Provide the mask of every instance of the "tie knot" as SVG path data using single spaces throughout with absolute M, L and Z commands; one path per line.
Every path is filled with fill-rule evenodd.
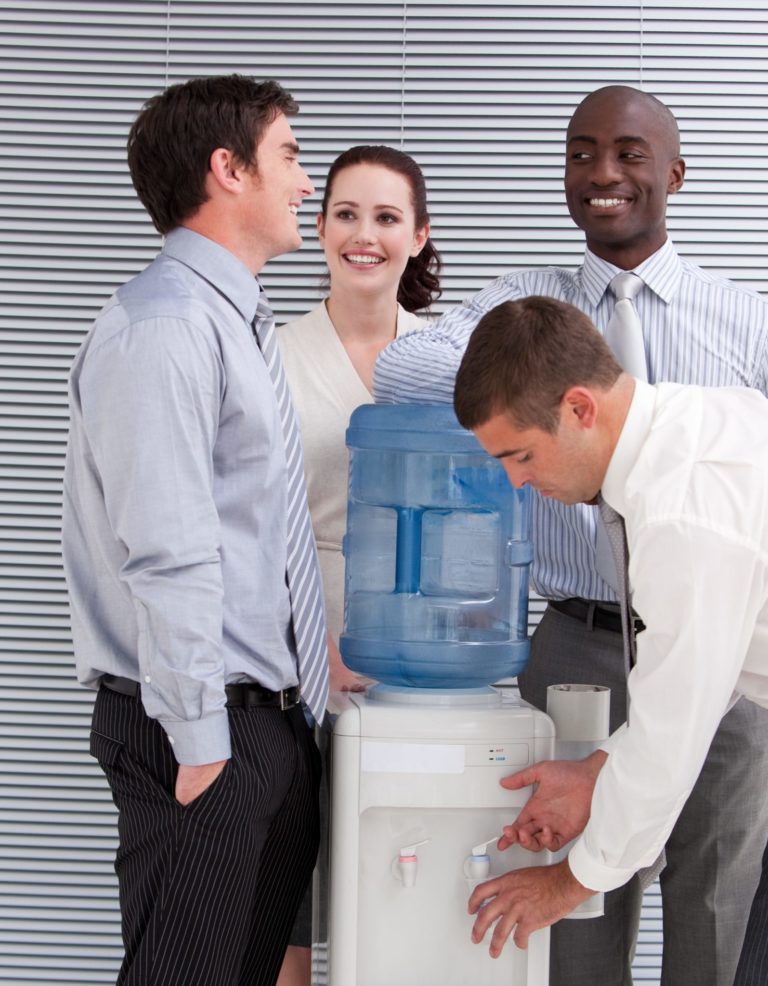
M 253 322 L 253 329 L 261 347 L 263 350 L 272 331 L 274 324 L 274 316 L 267 300 L 266 295 L 262 290 L 259 295 L 255 314 Z
M 259 292 L 254 321 L 259 321 L 273 317 L 273 314 L 267 298 L 266 294 L 263 290 Z
M 643 281 L 635 272 L 626 271 L 618 274 L 610 281 L 610 289 L 618 300 L 634 299 L 639 292 L 643 285 Z
M 622 519 L 620 514 L 604 500 L 601 492 L 597 498 L 597 504 L 602 520 L 606 525 L 614 523 Z

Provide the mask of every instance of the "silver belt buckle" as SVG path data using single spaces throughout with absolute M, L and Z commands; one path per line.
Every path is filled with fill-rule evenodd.
M 288 692 L 292 689 L 282 689 L 279 694 L 280 694 L 280 707 L 281 711 L 285 711 L 293 706 L 292 704 L 288 704 Z

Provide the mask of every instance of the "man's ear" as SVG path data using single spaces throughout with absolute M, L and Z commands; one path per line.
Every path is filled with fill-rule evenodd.
M 683 158 L 677 158 L 671 162 L 668 178 L 667 191 L 668 195 L 675 194 L 682 187 L 684 180 L 686 168 L 685 162 Z
M 589 429 L 595 426 L 598 415 L 598 402 L 595 394 L 590 388 L 582 386 L 575 386 L 568 389 L 563 396 L 561 403 L 561 420 L 580 429 Z
M 226 148 L 217 148 L 212 153 L 209 160 L 210 176 L 221 188 L 239 195 L 243 186 L 242 179 L 243 168 L 230 150 Z

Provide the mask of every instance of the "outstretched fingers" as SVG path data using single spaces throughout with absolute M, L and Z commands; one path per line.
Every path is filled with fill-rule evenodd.
M 514 889 L 510 892 L 503 889 L 512 873 L 503 877 L 489 882 L 478 887 L 469 899 L 469 912 L 478 914 L 472 929 L 471 938 L 474 943 L 480 943 L 493 925 L 493 929 L 489 944 L 489 954 L 494 958 L 499 957 L 509 937 L 514 933 L 514 943 L 521 948 L 526 948 L 531 931 L 536 929 L 528 926 L 525 917 L 523 902 L 516 900 Z
M 489 948 L 490 955 L 495 958 L 499 956 L 511 934 L 518 948 L 527 948 L 530 934 L 559 920 L 594 892 L 582 886 L 572 875 L 567 860 L 556 864 L 515 870 L 479 885 L 469 898 L 468 911 L 476 916 L 471 935 L 473 943 L 480 943 L 493 925 Z

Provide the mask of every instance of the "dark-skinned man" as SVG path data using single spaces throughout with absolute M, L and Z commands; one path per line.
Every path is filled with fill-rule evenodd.
M 374 393 L 381 402 L 451 402 L 455 376 L 468 340 L 481 317 L 502 302 L 534 295 L 555 297 L 578 307 L 604 333 L 617 302 L 609 286 L 616 274 L 632 270 L 643 280 L 634 302 L 641 323 L 647 379 L 714 386 L 748 386 L 768 393 L 768 308 L 762 298 L 681 259 L 667 235 L 666 200 L 681 189 L 685 174 L 675 116 L 657 99 L 631 87 L 609 86 L 588 95 L 574 112 L 567 130 L 565 188 L 569 213 L 586 237 L 585 262 L 575 271 L 552 268 L 514 272 L 498 279 L 470 300 L 442 316 L 434 327 L 398 341 L 379 356 Z M 661 875 L 664 921 L 663 986 L 721 986 L 733 980 L 759 871 L 768 822 L 768 803 L 762 794 L 768 780 L 768 711 L 741 700 L 722 720 L 697 782 L 666 844 L 666 866 Z M 534 498 L 534 588 L 549 604 L 533 637 L 531 659 L 519 682 L 523 697 L 544 710 L 548 685 L 567 681 L 610 686 L 612 732 L 626 720 L 626 670 L 620 619 L 615 593 L 596 568 L 597 510 L 588 504 L 565 505 L 538 496 Z M 556 986 L 629 986 L 643 887 L 638 877 L 606 895 L 604 917 L 559 923 L 552 928 L 551 983 Z

